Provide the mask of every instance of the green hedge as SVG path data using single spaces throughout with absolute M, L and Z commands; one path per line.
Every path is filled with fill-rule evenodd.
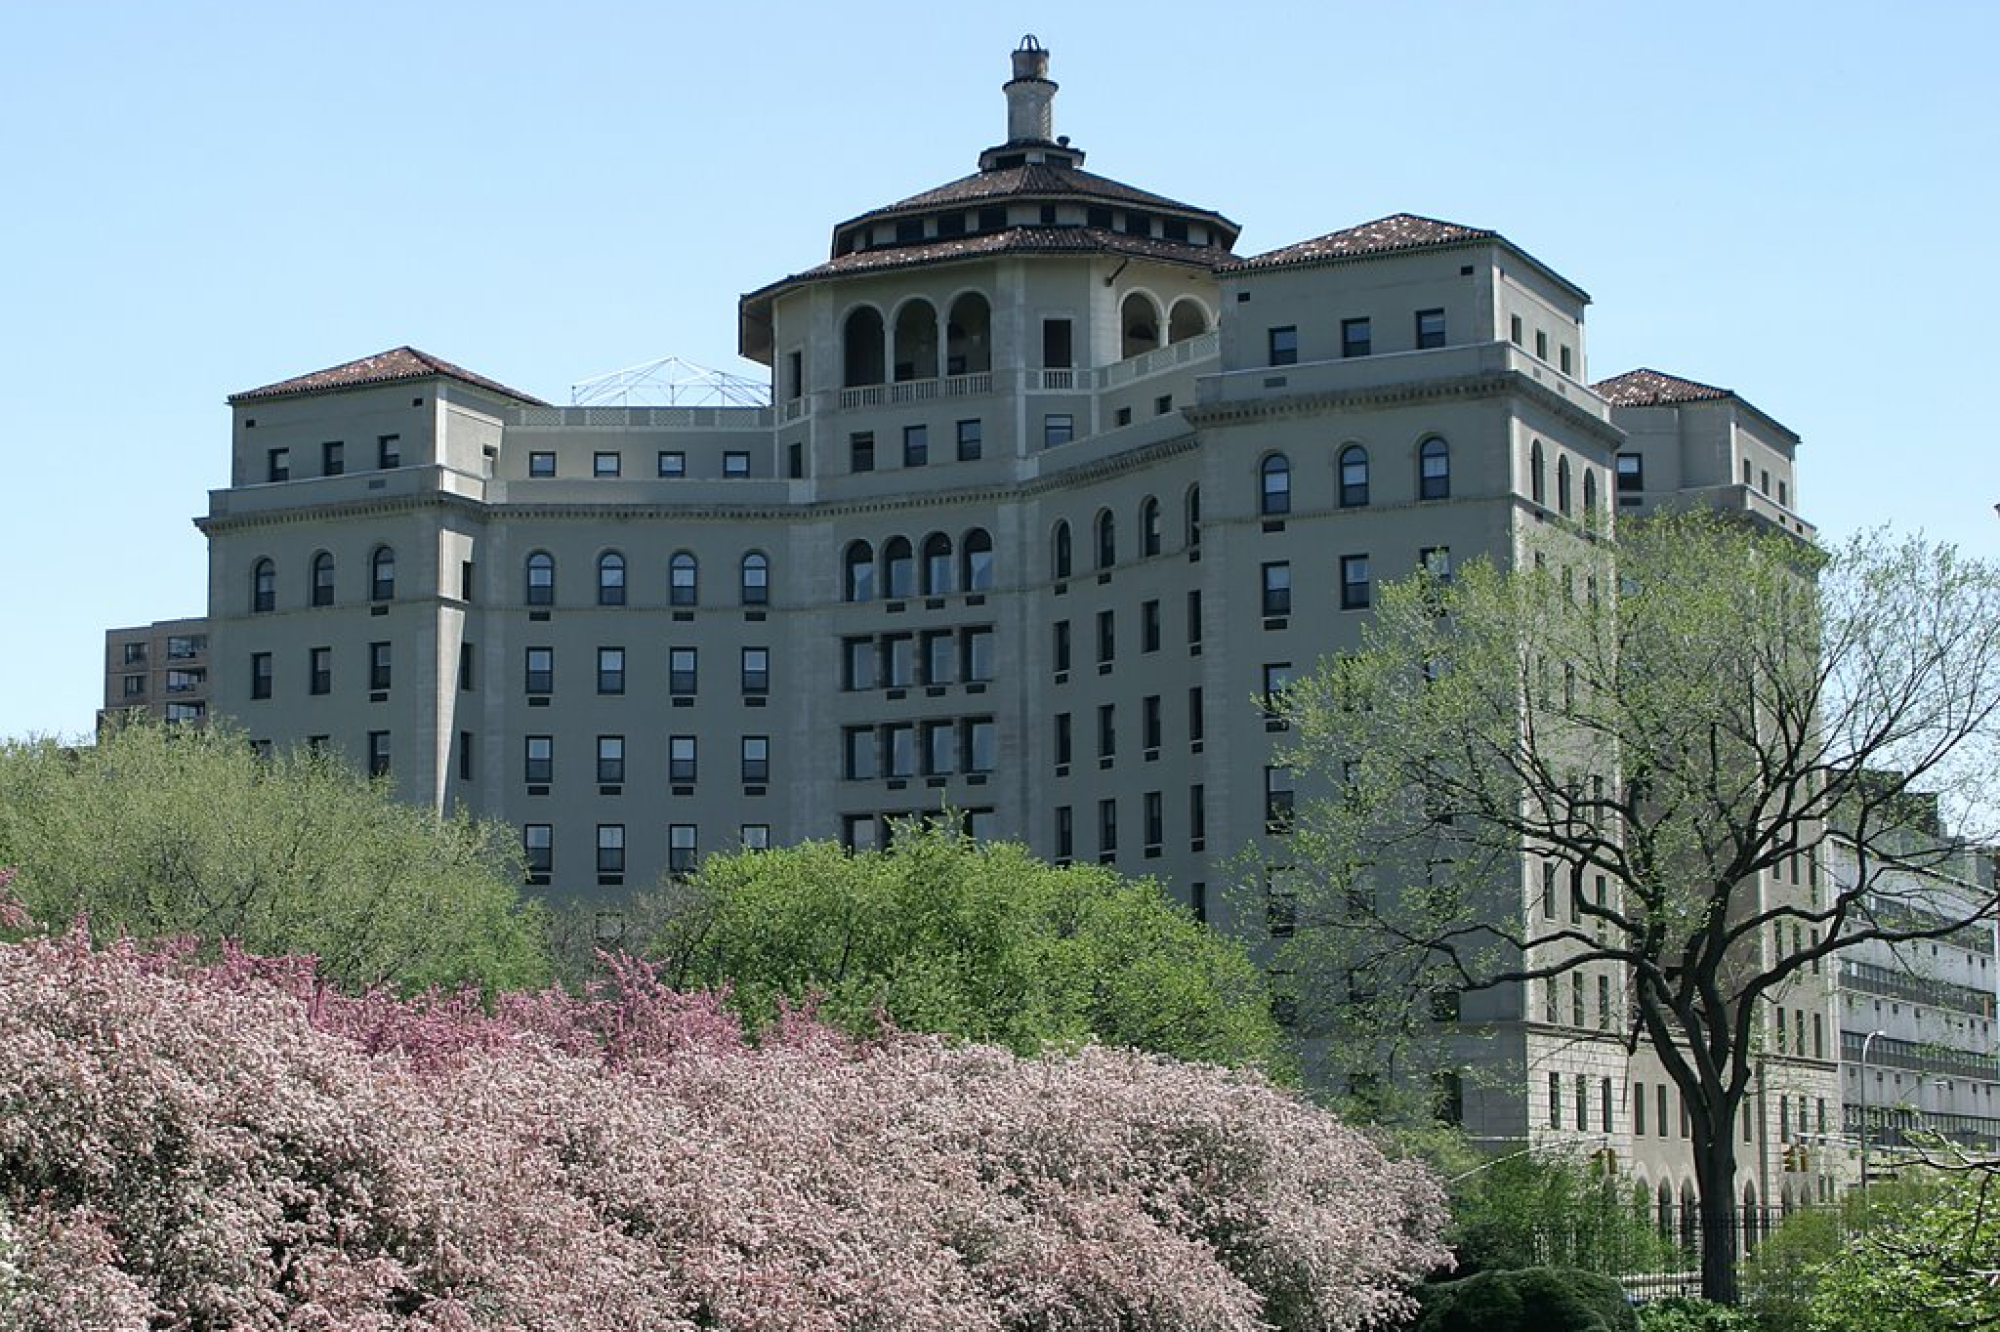
M 1432 1284 L 1418 1291 L 1423 1310 L 1412 1332 L 1638 1332 L 1639 1323 L 1620 1285 L 1612 1278 L 1576 1269 L 1539 1267 L 1485 1272 L 1459 1280 Z

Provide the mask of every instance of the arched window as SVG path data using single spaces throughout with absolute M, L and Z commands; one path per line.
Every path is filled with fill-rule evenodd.
M 922 550 L 923 574 L 923 593 L 928 596 L 943 596 L 951 591 L 953 552 L 951 540 L 944 533 L 932 533 L 925 539 Z
M 995 570 L 992 538 L 983 528 L 973 528 L 964 535 L 962 549 L 962 583 L 967 592 L 984 592 L 994 586 Z
M 978 292 L 967 292 L 956 298 L 950 307 L 946 331 L 946 374 L 952 376 L 987 372 L 991 370 L 991 312 L 987 299 Z
M 393 548 L 381 545 L 374 552 L 371 559 L 371 601 L 391 601 L 395 595 L 396 559 Z
M 1366 449 L 1358 444 L 1351 444 L 1341 450 L 1338 459 L 1341 507 L 1360 507 L 1369 504 L 1369 461 Z
M 740 583 L 740 601 L 745 606 L 760 606 L 768 604 L 770 567 L 768 557 L 760 551 L 752 551 L 745 554 L 741 562 Z
M 271 612 L 275 607 L 276 572 L 273 560 L 260 558 L 253 566 L 252 577 L 252 613 Z
M 871 307 L 862 306 L 850 312 L 843 324 L 843 350 L 844 386 L 852 387 L 884 383 L 885 336 L 883 320 L 880 312 Z
M 911 542 L 898 535 L 885 543 L 882 552 L 883 574 L 883 596 L 892 599 L 907 598 L 915 593 L 915 562 Z
M 1200 303 L 1191 298 L 1184 297 L 1174 302 L 1169 319 L 1169 343 L 1177 343 L 1199 335 L 1207 331 L 1208 325 L 1207 315 Z
M 1052 560 L 1053 578 L 1065 579 L 1071 576 L 1073 568 L 1071 531 L 1067 520 L 1061 520 L 1054 526 L 1052 538 Z
M 552 555 L 544 551 L 531 552 L 526 561 L 526 604 L 533 606 L 546 606 L 554 603 L 556 565 Z
M 1419 500 L 1440 500 L 1450 496 L 1450 461 L 1448 444 L 1442 438 L 1434 436 L 1424 440 L 1420 447 Z
M 328 552 L 320 552 L 315 557 L 312 564 L 311 604 L 316 607 L 330 606 L 334 604 L 335 579 L 335 558 Z
M 621 553 L 610 551 L 600 555 L 597 566 L 597 599 L 600 606 L 617 606 L 626 604 L 626 562 Z
M 1148 495 L 1142 503 L 1140 511 L 1140 524 L 1143 556 L 1154 556 L 1160 554 L 1162 546 L 1160 507 L 1156 498 Z
M 1287 457 L 1281 453 L 1274 453 L 1266 456 L 1260 465 L 1260 513 L 1267 517 L 1282 516 L 1289 513 L 1291 508 L 1291 476 Z
M 1113 567 L 1116 561 L 1116 547 L 1115 518 L 1109 510 L 1104 510 L 1096 518 L 1095 533 L 1096 567 L 1101 570 Z
M 1585 518 L 1595 518 L 1597 507 L 1597 487 L 1594 468 L 1583 467 L 1582 501 Z
M 1184 502 L 1184 544 L 1190 549 L 1198 548 L 1201 540 L 1201 503 L 1200 488 L 1198 484 L 1189 487 Z
M 866 541 L 854 541 L 849 544 L 843 557 L 844 579 L 843 597 L 848 602 L 870 601 L 874 595 L 874 554 L 871 546 Z
M 1557 468 L 1557 506 L 1560 513 L 1566 516 L 1571 512 L 1571 470 L 1568 456 L 1559 457 Z
M 1533 503 L 1540 505 L 1546 503 L 1545 470 L 1544 450 L 1540 440 L 1536 439 L 1531 443 L 1530 460 L 1530 496 Z
M 935 308 L 927 301 L 919 299 L 908 302 L 897 313 L 894 326 L 893 379 L 899 382 L 920 379 L 930 379 L 938 377 L 938 328 Z
M 698 563 L 696 557 L 690 552 L 683 550 L 671 555 L 669 570 L 669 604 L 676 607 L 691 607 L 698 604 Z

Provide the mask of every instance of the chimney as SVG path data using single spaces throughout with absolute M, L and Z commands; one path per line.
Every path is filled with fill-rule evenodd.
M 1012 55 L 1013 78 L 1003 86 L 1008 104 L 1008 142 L 1053 142 L 1052 101 L 1058 85 L 1048 78 L 1049 53 L 1032 34 L 1027 34 Z

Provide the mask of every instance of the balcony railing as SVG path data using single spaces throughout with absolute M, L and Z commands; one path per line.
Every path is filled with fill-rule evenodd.
M 947 377 L 912 380 L 847 388 L 840 391 L 839 405 L 843 409 L 895 405 L 945 399 L 990 395 L 993 391 L 993 376 L 989 371 Z

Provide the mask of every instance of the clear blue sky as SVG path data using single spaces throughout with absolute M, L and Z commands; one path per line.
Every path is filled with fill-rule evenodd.
M 1989 3 L 1235 4 L 1014 7 L 811 3 L 356 3 L 10 4 L 0 15 L 9 69 L 0 87 L 6 191 L 0 262 L 0 378 L 6 389 L 10 650 L 0 654 L 0 735 L 85 732 L 100 699 L 102 630 L 204 610 L 205 547 L 189 521 L 228 475 L 226 394 L 406 343 L 557 402 L 578 379 L 669 354 L 748 374 L 733 352 L 736 296 L 823 259 L 832 222 L 970 172 L 978 149 L 1004 138 L 1005 57 L 1025 30 L 1053 49 L 1057 123 L 1101 173 L 1228 214 L 1248 254 L 1401 210 L 1497 229 L 1592 293 L 1591 370 L 1601 378 L 1642 364 L 1732 388 L 1803 435 L 1800 505 L 1832 538 L 1884 520 L 2000 555 L 1992 359 L 2000 289 L 1990 244 L 2000 206 L 1999 7 Z

